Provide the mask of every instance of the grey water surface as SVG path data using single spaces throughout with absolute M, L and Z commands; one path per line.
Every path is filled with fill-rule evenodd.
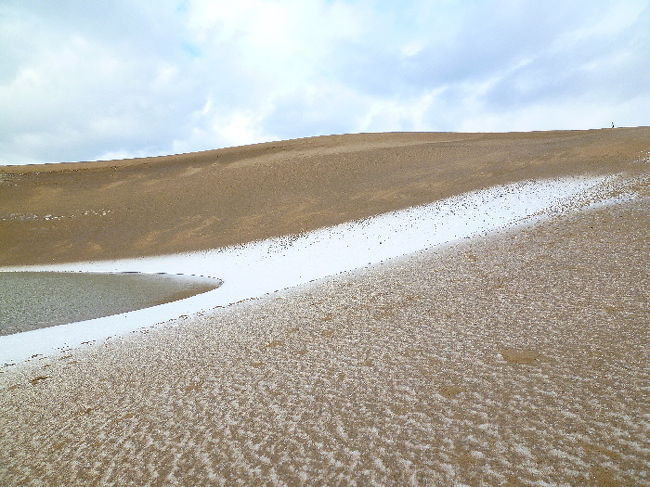
M 41 328 L 111 315 L 144 308 L 184 298 L 212 290 L 221 284 L 220 280 L 161 274 L 116 273 L 28 272 L 0 272 L 0 336 Z

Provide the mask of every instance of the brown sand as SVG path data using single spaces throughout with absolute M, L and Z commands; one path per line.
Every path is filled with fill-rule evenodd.
M 581 174 L 605 174 L 640 171 L 637 162 L 650 148 L 650 127 L 607 130 L 489 134 L 419 133 L 366 134 L 319 137 L 165 157 L 106 162 L 0 167 L 0 265 L 12 265 L 141 256 L 220 247 L 273 236 L 297 233 L 431 201 L 483 187 L 526 179 Z
M 650 196 L 646 180 L 636 186 L 641 200 L 561 216 L 540 225 L 423 253 L 258 300 L 239 304 L 50 357 L 34 357 L 27 363 L 0 368 L 0 485 L 372 485 L 543 485 L 634 486 L 650 484 L 649 406 Z M 132 256 L 213 247 L 310 229 L 434 200 L 481 187 L 524 179 L 579 174 L 649 174 L 650 128 L 595 131 L 516 134 L 389 134 L 324 137 L 163 158 L 79 165 L 0 169 L 0 264 L 15 264 Z
M 464 242 L 436 252 L 427 252 L 256 301 L 240 304 L 149 331 L 50 358 L 37 357 L 24 366 L 5 368 L 0 376 L 0 477 L 1 485 L 190 485 L 505 485 L 638 486 L 650 483 L 649 363 L 650 279 L 650 193 L 647 186 L 639 186 L 640 200 L 559 217 L 534 227 Z

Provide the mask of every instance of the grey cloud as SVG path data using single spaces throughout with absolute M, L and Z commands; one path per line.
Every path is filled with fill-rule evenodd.
M 11 0 L 0 4 L 0 113 L 0 163 L 91 159 L 110 153 L 138 155 L 203 149 L 245 141 L 369 130 L 452 130 L 464 127 L 469 119 L 482 130 L 548 127 L 549 119 L 577 129 L 584 118 L 574 116 L 574 102 L 588 110 L 619 106 L 630 119 L 641 120 L 646 101 L 635 107 L 629 100 L 650 100 L 649 4 L 632 25 L 608 35 L 590 34 L 590 29 L 621 4 L 609 1 L 557 2 L 388 2 L 346 2 L 344 12 L 358 21 L 360 31 L 338 35 L 335 14 L 324 27 L 319 24 L 330 3 L 318 0 L 320 8 L 303 10 L 313 17 L 289 19 L 301 27 L 290 32 L 288 52 L 276 52 L 273 38 L 268 38 L 271 49 L 248 37 L 263 23 L 230 27 L 222 17 L 198 33 L 188 20 L 196 7 L 192 1 L 86 3 L 72 0 L 25 2 Z M 238 3 L 207 3 L 212 8 L 238 9 Z M 553 108 L 546 115 L 535 110 L 541 105 Z M 288 34 L 270 29 L 269 36 Z M 506 112 L 513 125 L 502 122 Z
M 624 101 L 637 96 L 650 95 L 650 70 L 638 68 L 648 62 L 650 50 L 650 37 L 646 28 L 650 23 L 650 9 L 646 8 L 631 27 L 619 33 L 586 38 L 573 45 L 560 46 L 559 51 L 543 51 L 529 64 L 503 77 L 485 96 L 486 103 L 493 109 L 504 108 L 511 108 L 531 103 L 541 103 L 586 96 L 611 101 Z
M 377 94 L 411 94 L 419 90 L 433 88 L 463 81 L 470 81 L 485 78 L 544 50 L 550 40 L 575 27 L 585 20 L 578 13 L 585 5 L 568 2 L 560 5 L 554 2 L 527 2 L 523 4 L 507 3 L 507 8 L 495 8 L 496 3 L 483 3 L 462 11 L 447 24 L 437 19 L 435 7 L 422 15 L 429 17 L 432 31 L 426 33 L 426 22 L 419 18 L 418 29 L 424 29 L 424 33 L 414 32 L 415 37 L 428 34 L 430 39 L 416 55 L 403 57 L 398 46 L 383 42 L 346 46 L 346 55 L 337 74 L 353 85 Z

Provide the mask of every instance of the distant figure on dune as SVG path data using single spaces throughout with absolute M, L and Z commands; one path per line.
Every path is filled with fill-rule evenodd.
M 613 121 L 611 127 L 612 129 L 615 128 L 614 123 Z

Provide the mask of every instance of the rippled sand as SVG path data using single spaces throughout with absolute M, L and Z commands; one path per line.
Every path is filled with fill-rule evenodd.
M 26 365 L 4 367 L 0 376 L 0 479 L 2 485 L 373 485 L 642 485 L 650 483 L 649 365 L 650 279 L 650 193 L 642 186 L 643 199 L 562 216 L 531 228 L 462 243 L 436 252 L 426 252 L 266 298 L 179 320 L 175 324 L 47 358 L 35 357 Z

